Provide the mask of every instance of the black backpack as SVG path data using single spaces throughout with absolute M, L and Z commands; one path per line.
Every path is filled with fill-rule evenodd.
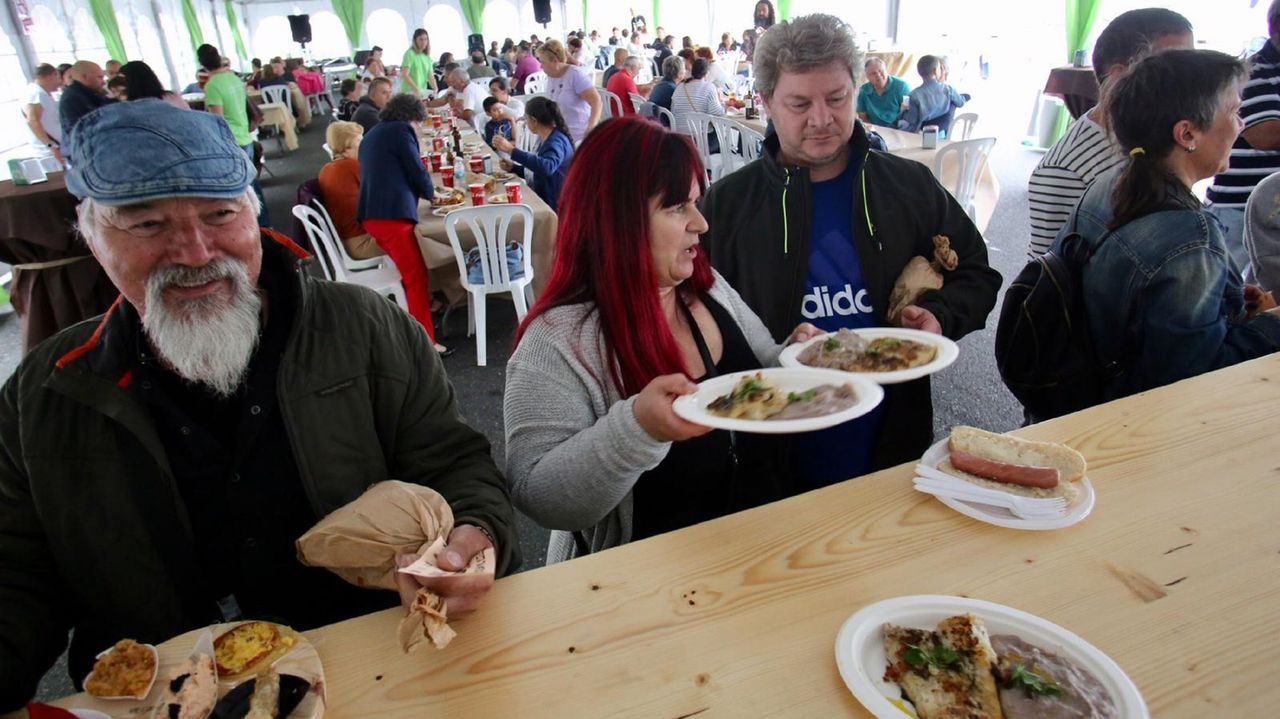
M 995 339 L 996 362 L 1003 382 L 1023 405 L 1032 421 L 1051 419 L 1104 402 L 1106 386 L 1122 373 L 1118 362 L 1104 363 L 1097 357 L 1085 314 L 1081 271 L 1094 252 L 1078 233 L 1073 233 L 1062 239 L 1060 252 L 1050 251 L 1028 263 L 1011 284 L 1004 297 Z

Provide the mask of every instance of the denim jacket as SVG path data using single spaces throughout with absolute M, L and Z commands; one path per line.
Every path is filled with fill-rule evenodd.
M 1123 165 L 1099 177 L 1088 189 L 1053 245 L 1060 254 L 1065 239 L 1075 231 L 1094 252 L 1082 275 L 1087 319 L 1099 358 L 1104 363 L 1118 361 L 1122 373 L 1107 387 L 1108 400 L 1165 385 L 1280 350 L 1280 317 L 1265 313 L 1251 319 L 1245 319 L 1243 284 L 1238 270 L 1227 255 L 1223 233 L 1215 218 L 1202 210 L 1186 208 L 1168 209 L 1149 214 L 1108 233 L 1107 224 L 1112 216 L 1111 191 Z
M 928 79 L 909 94 L 907 111 L 897 123 L 897 128 L 910 132 L 920 132 L 923 125 L 945 115 L 954 107 L 963 107 L 967 100 L 951 86 L 935 79 Z

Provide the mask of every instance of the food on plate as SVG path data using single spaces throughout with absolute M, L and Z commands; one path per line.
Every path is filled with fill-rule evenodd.
M 96 660 L 92 671 L 84 684 L 85 691 L 96 697 L 109 698 L 131 697 L 142 698 L 147 694 L 158 669 L 154 650 L 131 639 L 124 639 L 117 642 L 111 649 Z
M 258 677 L 252 678 L 234 687 L 218 702 L 209 719 L 283 719 L 289 716 L 301 703 L 312 686 L 309 682 L 300 677 L 288 674 L 279 674 L 269 670 Z
M 1070 503 L 1080 494 L 1075 483 L 1084 477 L 1087 460 L 1077 451 L 1062 444 L 1032 441 L 994 433 L 967 426 L 953 428 L 948 444 L 950 456 L 938 464 L 938 470 L 983 487 L 1035 498 L 1064 498 Z
M 513 174 L 503 171 L 499 170 L 492 173 L 492 177 L 498 181 L 507 181 L 515 178 Z
M 295 641 L 294 637 L 281 631 L 281 626 L 268 622 L 254 621 L 238 625 L 214 639 L 215 656 L 218 674 L 224 677 L 239 674 L 253 669 L 279 649 L 291 647 Z
M 1003 719 L 993 670 L 996 664 L 996 654 L 991 645 L 985 626 L 974 615 L 966 614 L 946 618 L 939 622 L 935 631 L 886 624 L 883 629 L 884 647 L 888 665 L 884 673 L 884 680 L 897 683 L 914 706 L 920 719 L 950 718 L 977 719 Z
M 926 365 L 937 357 L 937 345 L 891 337 L 883 337 L 869 340 L 849 329 L 841 329 L 835 333 L 809 344 L 797 357 L 799 362 L 807 366 L 836 369 L 854 372 L 887 372 L 904 370 Z
M 465 194 L 462 189 L 454 188 L 437 188 L 434 196 L 431 202 L 434 207 L 437 207 L 461 204 L 465 198 Z
M 510 201 L 508 197 L 505 193 L 498 193 L 500 194 L 495 194 L 488 197 L 487 202 L 491 204 L 500 204 L 509 203 Z
M 1073 662 L 1012 635 L 991 635 L 991 643 L 999 658 L 996 673 L 1001 703 L 1006 719 L 1072 719 L 1081 718 L 1108 719 L 1119 716 L 1114 701 L 1100 682 L 1092 674 Z
M 951 718 L 986 719 L 1112 719 L 1118 716 L 1114 700 L 1094 676 L 1073 662 L 1012 635 L 990 635 L 981 618 L 966 614 L 946 618 L 939 622 L 936 631 L 885 624 L 883 633 L 887 665 L 883 679 L 898 684 L 920 719 Z
M 199 654 L 181 663 L 170 672 L 170 677 L 165 696 L 156 715 L 159 719 L 204 719 L 210 715 L 217 699 L 218 684 L 213 658 L 206 654 Z
M 729 394 L 714 399 L 707 407 L 707 411 L 713 415 L 735 419 L 764 420 L 781 411 L 787 406 L 787 399 L 778 387 L 764 378 L 763 373 L 758 372 L 753 375 L 743 377 Z
M 804 391 L 783 393 L 778 387 L 764 378 L 763 373 L 758 372 L 753 375 L 741 378 L 730 394 L 719 397 L 708 404 L 707 411 L 714 415 L 734 419 L 763 420 L 788 420 L 818 417 L 835 413 L 853 406 L 857 401 L 856 392 L 850 384 L 836 385 L 823 384 Z

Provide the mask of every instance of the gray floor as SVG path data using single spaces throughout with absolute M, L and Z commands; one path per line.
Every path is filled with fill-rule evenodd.
M 458 347 L 458 352 L 445 361 L 466 419 L 492 441 L 494 456 L 501 466 L 503 455 L 502 396 L 505 378 L 505 362 L 516 320 L 511 302 L 493 299 L 489 300 L 488 367 L 476 367 L 474 339 L 465 338 L 466 312 L 456 312 L 450 317 L 441 341 Z M 1021 425 L 1021 408 L 999 381 L 992 354 L 996 313 L 992 313 L 988 329 L 961 340 L 961 356 L 954 365 L 934 378 L 935 432 L 940 435 L 956 424 L 968 424 L 996 431 L 1006 431 Z M 1027 236 L 1026 181 L 1040 155 L 1018 145 L 1002 141 L 995 148 L 991 161 L 1003 191 L 987 233 L 991 264 L 1009 280 L 1023 265 Z M 300 136 L 301 149 L 283 156 L 272 140 L 267 143 L 268 166 L 275 175 L 264 175 L 263 185 L 273 224 L 287 234 L 296 186 L 314 174 L 326 159 L 321 148 L 324 128 L 314 125 Z M 0 316 L 0 377 L 7 377 L 21 358 L 18 320 L 12 316 Z M 522 516 L 518 518 L 525 569 L 540 567 L 544 562 L 547 532 Z M 60 696 L 72 691 L 62 662 L 46 675 L 38 696 L 45 698 Z

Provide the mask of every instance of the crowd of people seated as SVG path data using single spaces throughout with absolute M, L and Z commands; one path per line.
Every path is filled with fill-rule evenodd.
M 437 489 L 457 520 L 439 560 L 448 571 L 493 548 L 499 577 L 520 566 L 513 506 L 553 532 L 548 562 L 569 560 L 919 458 L 933 440 L 933 400 L 929 377 L 885 387 L 884 401 L 871 413 L 831 429 L 780 438 L 712 430 L 678 417 L 672 404 L 708 377 L 776 365 L 783 347 L 829 331 L 896 326 L 960 339 L 986 326 L 1002 283 L 978 226 L 925 165 L 875 148 L 872 124 L 913 131 L 945 120 L 969 98 L 949 85 L 945 58 L 923 56 L 915 90 L 858 49 L 849 23 L 821 13 L 778 22 L 768 1 L 757 3 L 742 45 L 726 32 L 718 48 L 682 47 L 660 27 L 652 44 L 642 16 L 604 40 L 596 33 L 495 43 L 462 59 L 432 58 L 427 30 L 417 29 L 399 68 L 388 68 L 376 47 L 355 78 L 346 79 L 325 137 L 333 159 L 319 169 L 317 187 L 352 258 L 388 256 L 403 276 L 408 314 L 364 287 L 322 281 L 299 269 L 301 249 L 269 228 L 256 171 L 246 88 L 294 83 L 308 71 L 273 59 L 243 79 L 210 44 L 198 49 L 206 113 L 187 110 L 140 61 L 113 68 L 117 84 L 94 62 L 38 67 L 25 105 L 33 146 L 68 162 L 67 189 L 80 199 L 77 229 L 122 296 L 105 317 L 70 328 L 32 350 L 0 392 L 0 710 L 21 706 L 68 641 L 72 676 L 84 677 L 96 651 L 122 633 L 155 643 L 211 622 L 266 615 L 305 629 L 396 604 L 395 594 L 355 588 L 298 561 L 293 543 L 302 530 L 389 477 Z M 1125 12 L 1103 30 L 1093 56 L 1103 98 L 1046 154 L 1030 180 L 1032 252 L 1081 257 L 1084 317 L 1100 363 L 1112 368 L 1104 399 L 1123 397 L 1280 350 L 1280 174 L 1280 0 L 1268 12 L 1270 40 L 1250 62 L 1193 46 L 1191 24 L 1169 9 Z M 425 264 L 415 231 L 419 202 L 436 194 L 419 145 L 429 108 L 467 120 L 558 216 L 557 247 L 547 283 L 516 331 L 504 395 L 505 460 L 499 469 L 483 436 L 463 422 L 439 355 Z M 717 64 L 744 51 L 771 123 L 758 159 L 711 183 L 690 135 L 690 113 L 724 114 Z M 932 257 L 935 235 L 946 235 L 957 259 L 944 284 L 890 316 L 892 284 L 914 257 Z M 476 609 L 493 582 L 452 583 L 421 579 L 446 599 L 451 615 Z M 623 116 L 606 119 L 588 59 L 613 52 L 607 88 L 624 101 Z M 632 93 L 674 112 L 674 128 L 627 112 Z M 643 64 L 663 53 L 654 84 L 636 82 Z M 544 73 L 542 93 L 519 98 L 534 73 Z M 851 298 L 846 308 L 811 300 L 836 293 Z M 1211 179 L 1209 206 L 1192 188 Z M 116 542 L 101 542 L 100 528 L 115 527 Z

